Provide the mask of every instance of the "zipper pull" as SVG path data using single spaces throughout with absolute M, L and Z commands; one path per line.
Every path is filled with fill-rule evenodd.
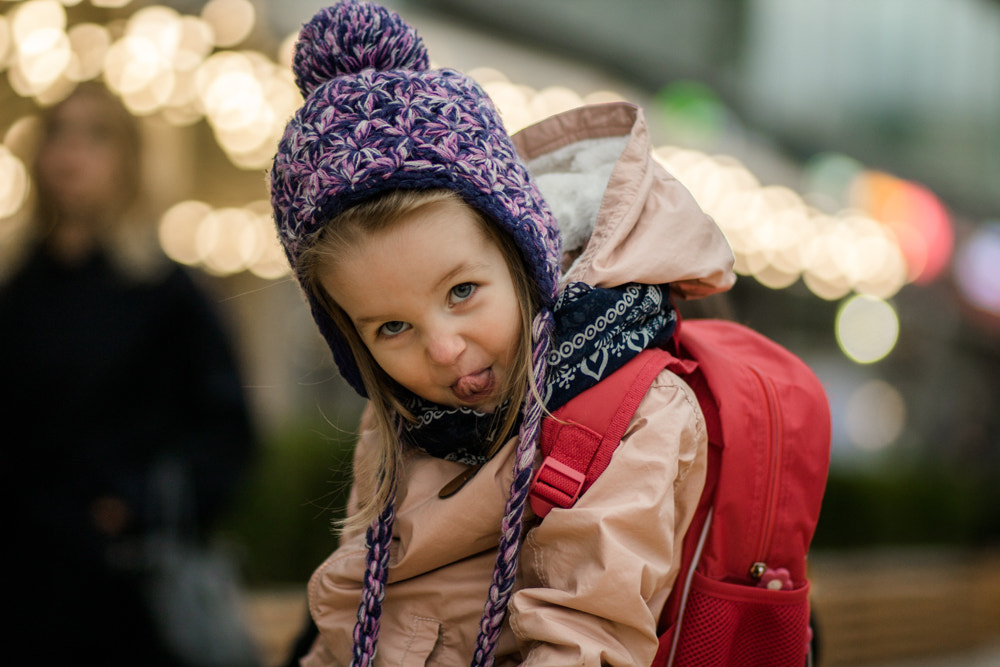
M 755 581 L 759 581 L 767 571 L 767 565 L 763 562 L 756 562 L 751 565 L 749 572 L 749 576 Z

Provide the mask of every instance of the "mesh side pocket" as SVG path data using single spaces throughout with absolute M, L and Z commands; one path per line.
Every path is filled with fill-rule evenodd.
M 677 667 L 803 667 L 806 661 L 809 637 L 809 585 L 790 591 L 776 591 L 744 585 L 724 583 L 708 579 L 695 572 L 683 618 L 677 650 L 673 664 Z

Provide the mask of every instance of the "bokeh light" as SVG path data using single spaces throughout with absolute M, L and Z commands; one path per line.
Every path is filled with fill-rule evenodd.
M 856 295 L 847 299 L 840 307 L 836 315 L 835 328 L 837 342 L 844 354 L 857 363 L 867 364 L 876 362 L 886 357 L 895 346 L 899 333 L 899 319 L 894 309 L 887 301 L 868 295 Z
M 64 73 L 70 62 L 72 54 L 69 39 L 65 31 L 67 18 L 64 6 L 54 0 L 31 0 L 15 7 L 9 14 L 10 29 L 13 52 L 8 72 L 8 79 L 12 88 L 20 95 L 26 97 L 39 95 L 55 84 Z
M 845 423 L 849 439 L 859 449 L 867 451 L 876 451 L 891 445 L 898 439 L 904 428 L 906 419 L 906 408 L 904 400 L 897 389 L 883 380 L 874 379 L 867 382 L 855 390 L 849 398 L 846 406 Z
M 106 26 L 83 22 L 66 30 L 66 9 L 54 0 L 30 0 L 12 9 L 0 24 L 0 52 L 9 53 L 7 70 L 11 86 L 20 97 L 33 97 L 42 105 L 54 104 L 70 92 L 75 82 L 101 77 L 135 116 L 159 115 L 174 126 L 188 126 L 205 118 L 216 132 L 218 143 L 236 167 L 256 170 L 267 166 L 285 122 L 301 101 L 288 68 L 256 51 L 214 50 L 240 43 L 252 33 L 256 18 L 253 5 L 246 0 L 214 0 L 206 5 L 201 16 L 183 15 L 171 7 L 152 4 L 138 9 L 112 31 Z
M 966 300 L 972 305 L 992 315 L 1000 316 L 1000 221 L 987 221 L 977 228 L 964 244 L 957 255 L 955 265 L 955 276 L 958 287 Z
M 278 238 L 273 221 L 271 204 L 269 200 L 258 200 L 248 204 L 244 207 L 252 216 L 251 223 L 255 228 L 258 239 L 258 252 L 255 259 L 248 266 L 249 271 L 260 278 L 271 280 L 280 278 L 287 275 L 290 270 L 286 256 Z
M 938 277 L 951 259 L 954 241 L 954 234 L 950 217 L 940 200 L 926 187 L 882 172 L 864 171 L 856 177 L 851 186 L 851 199 L 854 204 L 884 224 L 896 235 L 900 249 L 907 263 L 908 280 L 918 284 L 926 284 Z
M 160 108 L 171 95 L 174 82 L 174 62 L 180 42 L 181 32 L 180 14 L 173 9 L 155 5 L 138 10 L 128 21 L 124 36 L 109 48 L 105 64 L 105 78 L 109 86 L 119 94 L 127 107 L 137 115 L 151 114 Z
M 0 219 L 11 216 L 20 209 L 28 193 L 29 182 L 26 168 L 20 159 L 15 155 L 4 145 L 0 145 Z
M 162 215 L 158 227 L 160 243 L 169 257 L 184 264 L 201 268 L 213 274 L 223 276 L 248 271 L 264 279 L 277 279 L 289 273 L 288 265 L 274 229 L 269 200 L 256 200 L 241 207 L 226 207 L 217 209 L 202 201 L 186 200 L 176 204 Z
M 541 90 L 530 99 L 529 108 L 531 115 L 537 118 L 543 118 L 563 112 L 583 105 L 583 99 L 579 94 L 568 88 L 560 86 L 552 86 Z
M 187 200 L 175 204 L 162 215 L 158 227 L 158 232 L 160 243 L 165 253 L 175 261 L 188 265 L 198 265 L 202 258 L 196 243 L 199 227 L 202 221 L 213 210 L 210 205 L 201 201 Z
M 713 90 L 700 82 L 687 80 L 673 82 L 656 93 L 654 107 L 670 136 L 684 137 L 685 141 L 695 144 L 709 144 L 717 140 L 725 131 L 727 119 L 727 110 Z
M 775 289 L 786 288 L 800 278 L 813 294 L 827 300 L 837 300 L 852 292 L 890 299 L 907 281 L 907 267 L 893 232 L 868 215 L 855 209 L 833 206 L 837 213 L 828 214 L 809 204 L 804 197 L 786 186 L 763 186 L 744 165 L 731 156 L 710 156 L 696 150 L 660 146 L 653 155 L 691 191 L 697 201 L 719 224 L 733 248 L 738 273 L 752 276 L 760 283 Z M 834 172 L 833 164 L 828 161 L 822 172 L 813 169 L 811 191 L 815 195 L 819 186 L 832 191 L 846 183 L 854 176 L 848 161 L 838 165 L 839 174 Z
M 6 67 L 7 59 L 11 49 L 12 39 L 9 23 L 5 15 L 0 15 L 0 67 Z
M 256 17 L 256 12 L 253 5 L 247 0 L 211 0 L 206 3 L 201 12 L 201 18 L 212 28 L 215 45 L 223 48 L 234 47 L 246 39 L 254 28 Z
M 201 220 L 195 238 L 195 243 L 204 268 L 211 273 L 224 276 L 241 272 L 247 269 L 259 253 L 260 241 L 252 213 L 242 208 L 227 207 L 212 211 Z
M 111 35 L 105 27 L 94 23 L 82 23 L 72 26 L 67 33 L 72 53 L 72 59 L 67 70 L 67 77 L 73 81 L 83 81 L 96 78 L 102 73 L 107 52 L 111 43 Z
M 802 175 L 804 198 L 816 207 L 829 213 L 833 213 L 844 207 L 845 197 L 857 176 L 864 171 L 864 166 L 858 161 L 843 154 L 826 152 L 815 155 L 804 164 Z
M 277 57 L 277 63 L 284 71 L 290 71 L 293 63 L 295 46 L 298 36 L 296 33 L 291 33 L 282 40 L 278 48 Z
M 292 75 L 258 53 L 250 51 L 233 52 L 226 51 L 214 54 L 205 61 L 197 74 L 196 85 L 206 118 L 214 130 L 217 140 L 234 164 L 245 169 L 263 168 L 269 165 L 286 122 L 301 102 Z
M 286 122 L 302 102 L 290 70 L 295 34 L 284 37 L 272 58 L 252 49 L 232 50 L 252 36 L 258 18 L 251 0 L 210 0 L 196 16 L 157 4 L 141 6 L 113 28 L 85 22 L 68 27 L 65 6 L 55 0 L 27 0 L 0 17 L 0 63 L 6 63 L 11 85 L 17 94 L 51 105 L 70 91 L 75 82 L 102 77 L 135 115 L 156 116 L 179 128 L 205 121 L 231 164 L 242 170 L 267 169 Z M 818 297 L 834 301 L 854 293 L 889 299 L 906 283 L 931 281 L 948 263 L 952 249 L 951 223 L 941 202 L 925 188 L 884 173 L 866 171 L 858 161 L 836 153 L 819 154 L 803 167 L 802 195 L 787 187 L 762 184 L 741 161 L 729 155 L 711 155 L 689 148 L 662 146 L 654 151 L 658 160 L 691 190 L 698 202 L 719 224 L 734 249 L 737 271 L 772 289 L 783 289 L 800 281 Z M 624 99 L 617 91 L 603 90 L 584 95 L 562 85 L 538 89 L 513 82 L 498 68 L 481 67 L 468 72 L 490 93 L 510 133 L 556 113 L 584 104 Z M 711 141 L 727 128 L 728 112 L 715 92 L 700 82 L 684 80 L 673 83 L 656 94 L 651 110 L 670 132 L 690 144 Z M 258 263 L 231 258 L 216 261 L 214 270 L 252 270 Z M 188 238 L 186 250 L 175 250 L 192 262 L 205 264 L 207 256 L 191 257 L 195 242 Z M 91 0 L 94 6 L 123 7 L 123 0 Z M 239 225 L 221 225 L 234 234 L 233 244 L 243 243 Z

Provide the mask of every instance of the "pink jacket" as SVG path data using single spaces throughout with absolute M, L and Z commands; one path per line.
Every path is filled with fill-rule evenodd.
M 528 529 L 521 552 L 519 578 L 495 656 L 497 666 L 649 665 L 657 648 L 656 624 L 677 574 L 680 543 L 703 487 L 707 444 L 702 414 L 689 387 L 669 371 L 663 371 L 643 400 L 607 470 L 570 510 L 554 509 L 541 523 L 527 510 Z M 682 299 L 728 290 L 734 280 L 732 252 L 715 223 L 702 212 L 685 188 L 653 161 L 641 110 L 619 103 L 574 109 L 521 131 L 514 140 L 564 228 L 567 252 L 590 236 L 586 249 L 563 278 L 606 287 L 629 282 L 670 283 Z M 493 568 L 514 453 L 513 439 L 455 495 L 442 499 L 438 492 L 467 467 L 413 451 L 408 455 L 405 478 L 398 493 L 389 583 L 383 608 L 376 665 L 462 665 L 470 662 Z M 340 547 L 318 568 L 309 583 L 310 609 L 321 634 L 303 666 L 348 665 L 365 561 L 364 534 L 344 535 Z M 365 416 L 356 456 L 361 462 L 372 449 L 373 430 Z M 352 494 L 367 492 L 359 481 Z

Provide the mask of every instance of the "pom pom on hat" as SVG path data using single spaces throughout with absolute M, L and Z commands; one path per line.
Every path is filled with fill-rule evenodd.
M 356 74 L 365 69 L 385 70 L 402 69 L 421 71 L 429 68 L 429 58 L 422 40 L 413 28 L 401 20 L 399 16 L 380 6 L 349 1 L 319 11 L 302 29 L 295 50 L 293 65 L 296 83 L 304 97 L 308 97 L 316 87 L 329 80 L 345 74 Z

